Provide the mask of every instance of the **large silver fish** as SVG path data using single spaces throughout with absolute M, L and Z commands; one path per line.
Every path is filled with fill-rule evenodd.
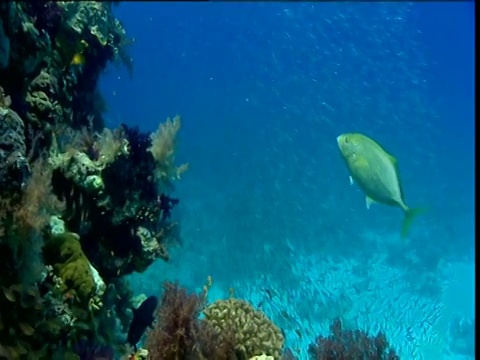
M 419 214 L 423 212 L 423 209 L 409 208 L 405 203 L 396 160 L 393 156 L 389 154 L 376 142 L 372 139 L 360 133 L 346 133 L 337 137 L 338 146 L 343 157 L 346 163 L 352 179 L 359 185 L 366 195 L 366 199 L 367 209 L 374 202 L 401 208 L 404 213 L 404 220 L 402 226 L 401 234 L 402 238 L 407 237 L 413 219 Z

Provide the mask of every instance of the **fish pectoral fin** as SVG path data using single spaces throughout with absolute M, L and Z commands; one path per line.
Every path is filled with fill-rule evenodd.
M 350 185 L 353 185 L 354 183 L 353 177 L 351 176 L 349 176 L 349 179 Z
M 376 203 L 376 201 L 372 199 L 372 198 L 367 195 L 366 198 L 366 208 L 369 209 L 372 204 Z

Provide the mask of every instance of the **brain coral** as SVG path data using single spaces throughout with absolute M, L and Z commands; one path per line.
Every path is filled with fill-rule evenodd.
M 226 300 L 219 300 L 210 305 L 204 310 L 205 320 L 209 323 L 221 334 L 228 334 L 234 337 L 237 352 L 242 354 L 244 358 L 248 359 L 258 355 L 267 354 L 277 359 L 281 357 L 284 341 L 284 337 L 280 329 L 262 312 L 254 309 L 251 304 L 243 300 L 231 298 Z

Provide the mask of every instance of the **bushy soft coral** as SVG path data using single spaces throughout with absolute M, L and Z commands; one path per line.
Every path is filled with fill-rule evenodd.
M 154 360 L 199 359 L 212 359 L 221 360 L 236 359 L 232 339 L 225 336 L 221 338 L 209 324 L 198 318 L 205 303 L 205 293 L 200 294 L 189 293 L 177 284 L 166 282 L 164 286 L 164 292 L 156 314 L 157 321 L 153 330 L 149 332 L 146 344 L 149 354 L 149 359 Z
M 155 177 L 162 191 L 170 189 L 173 185 L 173 181 L 179 179 L 184 172 L 189 168 L 187 163 L 177 166 L 175 162 L 175 150 L 178 132 L 181 126 L 181 118 L 177 115 L 172 119 L 168 118 L 164 123 L 161 123 L 156 131 L 150 135 L 151 145 L 148 150 L 152 155 L 156 163 Z
M 56 196 L 53 192 L 51 181 L 52 181 L 52 174 L 53 170 L 46 160 L 41 158 L 33 162 L 31 176 L 26 182 L 21 199 L 17 206 L 13 212 L 15 223 L 17 227 L 30 229 L 41 232 L 48 223 L 51 216 L 61 214 L 64 209 L 64 205 Z
M 333 321 L 330 327 L 332 335 L 325 337 L 319 336 L 314 343 L 309 346 L 309 355 L 312 360 L 398 360 L 400 359 L 393 349 L 389 349 L 389 345 L 384 334 L 380 333 L 374 337 L 369 336 L 366 332 L 359 330 L 343 330 L 340 318 Z
M 184 358 L 191 353 L 194 347 L 196 334 L 198 330 L 197 318 L 201 310 L 203 300 L 197 294 L 189 294 L 177 284 L 166 282 L 163 287 L 164 291 L 161 302 L 156 314 L 157 322 L 154 329 L 149 332 L 147 340 L 147 349 L 152 360 Z
M 44 159 L 37 159 L 32 165 L 32 172 L 22 189 L 21 193 L 12 193 L 4 197 L 0 196 L 0 234 L 5 236 L 0 239 L 0 243 L 5 241 L 11 250 L 2 250 L 3 254 L 11 253 L 14 257 L 6 261 L 13 261 L 13 267 L 17 275 L 21 274 L 22 280 L 29 283 L 37 281 L 42 268 L 41 250 L 43 243 L 42 234 L 52 215 L 59 215 L 63 210 L 63 205 L 52 192 L 51 179 L 52 170 Z

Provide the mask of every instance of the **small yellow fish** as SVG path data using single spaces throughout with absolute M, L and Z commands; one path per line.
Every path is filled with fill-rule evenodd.
M 83 54 L 79 53 L 75 53 L 72 58 L 71 63 L 73 65 L 83 65 L 85 62 L 85 58 Z
M 76 47 L 76 49 L 71 61 L 71 65 L 83 65 L 85 62 L 85 57 L 84 53 L 87 49 L 89 47 L 88 42 L 84 41 L 86 40 L 81 40 Z
M 366 204 L 368 209 L 373 202 L 401 208 L 404 212 L 404 220 L 402 226 L 401 234 L 402 238 L 407 237 L 413 219 L 425 210 L 409 208 L 405 203 L 399 176 L 396 159 L 385 151 L 379 144 L 372 139 L 360 133 L 347 133 L 337 137 L 338 146 L 351 175 L 351 183 L 353 179 L 366 194 Z

